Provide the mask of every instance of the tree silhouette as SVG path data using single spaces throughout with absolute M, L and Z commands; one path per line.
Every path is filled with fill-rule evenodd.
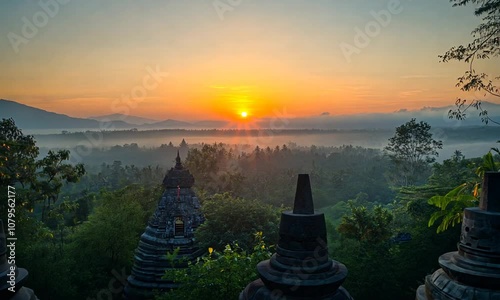
M 454 6 L 479 5 L 475 10 L 475 15 L 482 18 L 482 22 L 471 32 L 473 39 L 469 44 L 465 45 L 454 46 L 445 53 L 439 56 L 442 62 L 455 61 L 463 61 L 469 64 L 469 69 L 465 72 L 463 76 L 459 77 L 456 86 L 463 91 L 475 91 L 484 93 L 484 96 L 489 95 L 500 98 L 499 87 L 489 78 L 500 79 L 500 76 L 494 77 L 482 72 L 476 72 L 474 65 L 475 60 L 494 59 L 500 55 L 500 0 L 450 0 Z M 458 98 L 455 103 L 456 109 L 451 109 L 448 114 L 450 118 L 455 118 L 461 120 L 465 119 L 467 110 L 472 107 L 476 108 L 479 112 L 482 122 L 487 124 L 490 122 L 500 125 L 500 122 L 495 121 L 490 118 L 487 111 L 482 106 L 481 99 L 474 99 L 470 100 Z
M 417 123 L 415 118 L 410 121 L 396 128 L 396 132 L 394 136 L 389 139 L 389 144 L 385 148 L 394 164 L 393 174 L 397 175 L 399 185 L 406 186 L 416 183 L 423 173 L 429 168 L 429 164 L 435 161 L 435 156 L 438 156 L 437 149 L 442 149 L 442 142 L 433 139 L 430 131 L 431 127 L 428 123 L 421 121 Z

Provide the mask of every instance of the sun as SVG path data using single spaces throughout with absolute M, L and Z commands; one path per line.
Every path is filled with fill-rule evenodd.
M 244 111 L 242 112 L 241 113 L 241 117 L 246 118 L 248 115 L 249 114 L 245 111 Z

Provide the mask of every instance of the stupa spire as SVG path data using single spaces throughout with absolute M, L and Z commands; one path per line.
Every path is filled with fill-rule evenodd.
M 183 188 L 191 188 L 194 183 L 194 178 L 189 170 L 185 169 L 182 163 L 179 150 L 178 149 L 175 161 L 175 166 L 169 170 L 164 179 L 163 184 L 166 188 L 173 188 L 177 189 L 178 187 Z
M 177 155 L 175 160 L 176 162 L 175 168 L 178 169 L 183 169 L 183 166 L 181 161 L 180 154 L 179 150 L 177 150 Z
M 314 214 L 314 207 L 310 182 L 309 175 L 307 174 L 299 174 L 298 179 L 295 197 L 293 213 L 296 214 Z

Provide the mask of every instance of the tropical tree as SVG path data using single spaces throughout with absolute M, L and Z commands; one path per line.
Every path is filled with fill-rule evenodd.
M 410 121 L 396 128 L 395 135 L 389 139 L 389 144 L 384 148 L 393 163 L 393 168 L 391 174 L 394 181 L 397 185 L 404 186 L 412 185 L 422 180 L 426 173 L 430 171 L 429 164 L 435 161 L 435 156 L 439 156 L 437 150 L 442 148 L 442 142 L 433 139 L 430 131 L 431 127 L 428 123 L 421 121 L 417 123 L 415 118 Z
M 72 284 L 77 290 L 79 295 L 96 295 L 101 288 L 106 288 L 110 278 L 112 270 L 130 269 L 133 262 L 133 254 L 138 244 L 139 238 L 147 223 L 147 219 L 151 214 L 151 207 L 145 206 L 146 203 L 151 203 L 150 199 L 159 199 L 158 191 L 153 189 L 146 189 L 137 185 L 131 185 L 127 187 L 113 192 L 103 191 L 97 197 L 99 202 L 93 212 L 84 223 L 76 227 L 73 234 L 67 236 L 68 243 L 66 247 L 67 254 L 75 261 L 68 268 L 79 271 Z
M 439 56 L 442 62 L 455 61 L 463 61 L 470 66 L 463 76 L 459 77 L 456 86 L 463 91 L 477 91 L 483 93 L 485 97 L 488 95 L 495 97 L 500 97 L 499 86 L 492 81 L 491 78 L 500 79 L 500 76 L 495 77 L 482 72 L 476 72 L 474 65 L 475 60 L 498 59 L 500 52 L 500 0 L 450 0 L 454 7 L 459 6 L 476 5 L 475 11 L 475 15 L 482 18 L 482 22 L 471 32 L 473 39 L 469 44 L 456 46 Z M 466 118 L 466 112 L 471 107 L 478 109 L 482 122 L 486 123 L 491 122 L 500 125 L 500 122 L 492 120 L 488 115 L 487 110 L 483 109 L 481 99 L 473 99 L 469 101 L 459 98 L 456 101 L 456 110 L 449 110 L 449 117 L 461 120 Z
M 38 192 L 38 196 L 42 204 L 42 211 L 41 215 L 42 221 L 45 220 L 46 212 L 51 210 L 51 206 L 57 202 L 60 190 L 65 182 L 77 182 L 81 176 L 85 175 L 85 170 L 83 164 L 72 165 L 63 162 L 69 159 L 70 154 L 70 150 L 60 150 L 56 152 L 50 150 L 47 155 L 36 163 L 36 167 L 40 170 L 36 174 L 35 179 L 31 181 L 32 189 Z
M 210 145 L 205 143 L 201 149 L 194 148 L 189 151 L 186 159 L 185 164 L 194 176 L 198 188 L 210 193 L 220 193 L 228 191 L 236 192 L 241 189 L 243 180 L 245 179 L 236 160 L 232 158 L 230 154 L 222 143 L 216 144 Z
M 36 168 L 36 159 L 39 154 L 39 150 L 32 135 L 24 135 L 20 129 L 15 124 L 14 120 L 12 118 L 8 119 L 3 119 L 0 123 L 0 182 L 1 186 L 12 185 L 19 183 L 22 187 L 34 180 Z
M 391 212 L 379 205 L 376 206 L 371 210 L 364 206 L 357 206 L 354 201 L 349 201 L 349 205 L 351 209 L 351 214 L 343 216 L 341 223 L 338 227 L 339 233 L 346 237 L 370 244 L 377 243 L 388 240 L 392 236 L 392 231 L 390 226 L 393 220 L 393 216 Z
M 472 180 L 461 184 L 453 189 L 444 196 L 435 195 L 428 200 L 428 204 L 438 207 L 440 210 L 433 213 L 430 218 L 428 224 L 430 228 L 437 220 L 441 219 L 441 223 L 437 228 L 437 234 L 446 230 L 451 226 L 452 227 L 461 222 L 463 218 L 463 210 L 468 207 L 473 207 L 478 205 L 482 180 L 485 172 L 492 171 L 498 171 L 500 168 L 500 162 L 496 162 L 494 157 L 490 150 L 484 157 L 481 164 L 477 168 L 475 172 L 477 176 Z M 498 152 L 498 149 L 493 148 L 492 151 Z
M 343 286 L 348 289 L 354 298 L 359 299 L 402 299 L 399 295 L 401 288 L 399 287 L 398 279 L 394 275 L 394 259 L 396 252 L 390 240 L 393 233 L 392 223 L 394 218 L 390 211 L 380 206 L 376 206 L 372 209 L 369 209 L 364 206 L 358 206 L 354 201 L 350 201 L 350 206 L 351 210 L 349 214 L 344 216 L 337 230 L 341 234 L 340 243 L 333 250 L 336 259 L 342 262 L 348 267 L 349 275 Z M 377 289 L 377 295 L 372 294 L 374 289 Z
M 187 269 L 177 269 L 167 270 L 165 277 L 178 283 L 180 287 L 156 298 L 158 300 L 181 299 L 205 299 L 209 300 L 230 299 L 237 299 L 241 291 L 245 288 L 247 284 L 258 278 L 256 270 L 256 266 L 259 262 L 270 258 L 271 254 L 271 249 L 264 243 L 262 232 L 256 232 L 254 246 L 249 252 L 243 250 L 237 245 L 226 245 L 223 251 L 219 252 L 209 247 L 209 254 L 200 258 L 194 263 L 189 263 Z
M 236 243 L 244 250 L 250 250 L 254 242 L 253 232 L 263 232 L 265 241 L 272 244 L 277 242 L 279 222 L 280 220 L 280 209 L 274 207 L 256 200 L 248 200 L 240 198 L 235 198 L 227 193 L 223 194 L 217 194 L 207 199 L 203 200 L 202 210 L 207 220 L 196 230 L 195 235 L 201 247 L 205 248 L 212 247 L 218 250 L 223 250 L 225 245 Z
M 46 157 L 38 160 L 39 150 L 33 137 L 29 135 L 24 135 L 20 129 L 16 126 L 14 120 L 12 119 L 3 119 L 0 123 L 0 183 L 2 188 L 6 188 L 9 185 L 16 186 L 20 188 L 18 192 L 18 206 L 23 207 L 29 210 L 33 210 L 36 202 L 42 202 L 42 220 L 45 220 L 45 214 L 57 200 L 62 187 L 64 183 L 75 183 L 86 173 L 83 164 L 72 165 L 64 162 L 69 159 L 70 154 L 69 150 L 50 151 Z
M 433 213 L 430 218 L 428 224 L 430 228 L 438 219 L 442 218 L 442 220 L 436 231 L 438 233 L 445 231 L 451 226 L 452 227 L 461 222 L 464 208 L 469 207 L 476 206 L 478 202 L 477 193 L 478 184 L 475 184 L 475 194 L 466 193 L 471 185 L 468 183 L 464 183 L 443 196 L 433 196 L 428 201 L 429 204 L 440 208 L 440 210 Z

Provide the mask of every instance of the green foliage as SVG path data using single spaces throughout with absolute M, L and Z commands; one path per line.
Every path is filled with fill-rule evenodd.
M 196 148 L 189 150 L 185 163 L 186 167 L 190 170 L 195 178 L 196 178 L 198 187 L 211 193 L 232 192 L 239 191 L 244 178 L 243 174 L 238 166 L 232 153 L 227 150 L 222 143 L 216 144 L 210 145 L 205 143 L 200 150 Z
M 42 211 L 41 218 L 45 221 L 45 213 L 52 209 L 52 205 L 56 203 L 62 187 L 64 183 L 75 183 L 86 173 L 83 164 L 71 165 L 63 162 L 69 159 L 70 154 L 69 150 L 49 151 L 46 157 L 36 160 L 39 153 L 39 149 L 36 145 L 32 136 L 25 136 L 20 129 L 17 128 L 13 119 L 3 119 L 0 123 L 0 182 L 2 186 L 13 185 L 20 187 L 18 191 L 18 206 L 23 207 L 30 211 L 34 209 L 36 202 L 42 203 Z
M 473 186 L 478 179 L 474 172 L 480 159 L 465 159 L 460 151 L 456 151 L 450 159 L 446 159 L 441 163 L 435 163 L 433 166 L 433 172 L 426 185 L 420 186 L 403 187 L 399 189 L 396 199 L 404 214 L 396 214 L 402 217 L 396 220 L 396 223 L 404 226 L 404 230 L 410 230 L 413 223 L 415 222 L 428 224 L 429 219 L 432 214 L 441 215 L 441 208 L 436 209 L 436 207 L 428 204 L 428 200 L 433 197 L 444 197 L 451 190 L 465 182 L 474 182 Z M 406 216 L 407 214 L 411 217 L 410 219 Z
M 262 232 L 258 232 L 254 235 L 256 240 L 252 251 L 248 252 L 241 249 L 238 244 L 226 245 L 224 249 L 221 253 L 213 249 L 209 249 L 209 254 L 198 259 L 196 263 L 189 263 L 187 269 L 177 269 L 167 270 L 165 277 L 179 284 L 178 288 L 156 298 L 158 300 L 181 299 L 204 299 L 208 300 L 231 299 L 237 299 L 241 291 L 245 288 L 247 284 L 258 278 L 256 270 L 256 266 L 259 262 L 270 258 L 271 252 L 269 248 L 264 242 Z
M 147 207 L 143 203 L 150 203 L 147 199 L 152 197 L 158 199 L 159 195 L 153 190 L 147 190 L 139 186 L 132 185 L 126 188 L 112 192 L 104 191 L 98 196 L 99 202 L 97 206 L 86 222 L 78 226 L 68 238 L 69 242 L 67 249 L 68 255 L 73 258 L 74 262 L 72 269 L 77 270 L 80 278 L 73 283 L 80 295 L 95 295 L 100 288 L 105 288 L 111 277 L 110 272 L 113 270 L 130 269 L 133 262 L 133 253 L 138 244 L 140 236 L 146 225 L 147 218 L 150 216 L 152 207 Z
M 335 259 L 340 261 L 348 267 L 349 275 L 344 285 L 355 299 L 399 299 L 398 294 L 399 287 L 398 280 L 394 275 L 389 275 L 394 273 L 394 266 L 393 262 L 397 254 L 397 248 L 393 248 L 389 238 L 393 235 L 393 229 L 392 225 L 393 217 L 392 213 L 388 210 L 378 205 L 372 209 L 368 209 L 364 206 L 357 206 L 353 200 L 349 202 L 351 210 L 350 215 L 344 216 L 337 230 L 341 235 L 340 242 L 333 252 L 335 255 Z M 376 290 L 380 298 L 374 297 L 373 290 Z
M 464 183 L 443 196 L 434 196 L 428 200 L 429 204 L 440 208 L 440 210 L 433 213 L 428 224 L 430 228 L 438 219 L 443 218 L 440 224 L 437 228 L 437 233 L 447 230 L 450 225 L 454 226 L 462 221 L 463 215 L 463 210 L 467 207 L 476 206 L 478 202 L 478 199 L 468 192 L 469 188 L 469 184 Z
M 442 196 L 437 195 L 432 197 L 428 200 L 428 204 L 438 207 L 440 210 L 433 213 L 428 222 L 429 226 L 432 226 L 437 220 L 441 219 L 441 223 L 437 228 L 437 234 L 446 230 L 451 226 L 454 226 L 462 221 L 463 215 L 463 210 L 468 207 L 478 206 L 479 201 L 481 181 L 485 172 L 498 170 L 500 163 L 495 161 L 491 151 L 484 155 L 481 163 L 477 168 L 475 172 L 477 175 L 474 179 L 461 184 L 450 191 L 446 195 Z
M 394 136 L 389 139 L 389 144 L 385 148 L 394 165 L 392 172 L 394 182 L 399 186 L 407 186 L 421 182 L 426 179 L 425 175 L 429 170 L 429 163 L 435 162 L 435 156 L 438 156 L 437 149 L 442 149 L 442 142 L 433 139 L 430 131 L 431 127 L 428 123 L 421 121 L 417 123 L 415 118 L 410 121 L 396 128 L 396 132 Z
M 269 205 L 256 200 L 248 200 L 240 198 L 235 198 L 227 193 L 222 194 L 217 194 L 203 201 L 202 210 L 207 220 L 196 230 L 195 235 L 202 248 L 212 247 L 219 250 L 224 249 L 224 246 L 231 243 L 237 243 L 243 250 L 250 250 L 255 242 L 251 232 L 263 232 L 267 242 L 272 244 L 277 242 L 278 230 L 281 210 Z
M 171 265 L 171 267 L 175 267 L 175 263 L 174 263 L 179 254 L 180 250 L 180 247 L 176 247 L 172 253 L 168 252 L 167 251 L 166 257 L 167 261 L 169 261 Z
M 387 275 L 396 277 L 398 289 L 396 296 L 387 299 L 400 299 L 415 300 L 415 289 L 424 282 L 425 276 L 430 275 L 439 268 L 438 260 L 439 256 L 445 253 L 457 250 L 456 246 L 460 236 L 460 227 L 455 227 L 439 234 L 436 233 L 436 226 L 428 227 L 427 222 L 434 208 L 426 203 L 427 199 L 425 195 L 419 199 L 415 194 L 415 203 L 421 203 L 422 209 L 418 212 L 406 210 L 406 206 L 402 203 L 402 207 L 397 207 L 393 211 L 397 220 L 405 219 L 405 223 L 396 225 L 395 232 L 403 232 L 411 235 L 411 240 L 407 242 L 392 244 L 390 252 L 386 252 L 390 257 L 388 262 L 381 269 L 389 268 L 389 270 L 383 270 Z M 378 253 L 382 256 L 387 255 L 384 253 Z M 393 275 L 387 274 L 387 271 L 390 271 Z
M 236 148 L 218 144 L 192 150 L 186 163 L 195 175 L 197 186 L 205 196 L 200 196 L 207 221 L 195 234 L 203 248 L 213 247 L 209 254 L 187 268 L 167 275 L 182 285 L 180 289 L 162 296 L 166 299 L 236 299 L 243 288 L 256 277 L 255 264 L 270 257 L 271 250 L 265 245 L 276 243 L 281 204 L 291 205 L 297 173 L 311 173 L 316 208 L 321 207 L 328 218 L 327 225 L 333 258 L 347 265 L 350 273 L 345 285 L 357 299 L 376 299 L 375 290 L 386 299 L 414 299 L 414 290 L 427 274 L 438 268 L 437 258 L 445 252 L 455 250 L 460 228 L 452 228 L 438 235 L 435 231 L 439 218 L 431 228 L 427 223 L 438 207 L 426 204 L 433 195 L 445 196 L 449 190 L 464 182 L 476 183 L 478 178 L 474 171 L 481 167 L 483 171 L 498 167 L 497 156 L 487 156 L 484 161 L 465 158 L 459 153 L 430 169 L 433 173 L 426 185 L 405 187 L 398 191 L 398 198 L 393 202 L 394 195 L 383 176 L 390 168 L 390 161 L 377 150 L 351 146 L 333 147 L 302 147 L 291 144 L 270 148 Z M 34 140 L 22 135 L 12 122 L 1 123 L 10 130 L 2 130 L 11 137 L 9 147 L 19 147 L 17 152 L 10 152 L 0 143 L 0 155 L 17 154 L 8 158 L 10 169 L 0 167 L 1 173 L 20 174 L 15 183 L 19 190 L 19 201 L 24 205 L 17 216 L 19 237 L 17 251 L 19 265 L 31 271 L 26 286 L 34 289 L 40 299 L 84 299 L 95 296 L 101 288 L 107 289 L 113 270 L 131 269 L 133 252 L 160 195 L 164 170 L 159 167 L 138 167 L 125 164 L 135 155 L 162 157 L 177 152 L 173 144 L 155 149 L 140 148 L 136 145 L 117 146 L 114 150 L 95 150 L 96 155 L 108 162 L 81 176 L 77 168 L 68 169 L 65 165 L 69 152 L 53 151 L 39 161 L 31 152 L 37 150 Z M 411 234 L 413 240 L 397 244 L 390 237 L 402 232 Z M 463 195 L 479 191 L 478 186 L 470 185 Z M 261 231 L 256 248 L 251 233 Z M 121 155 L 130 159 L 121 163 L 115 155 Z M 175 251 L 166 255 L 173 259 L 179 253 Z M 41 221 L 41 210 L 45 205 L 44 222 Z M 450 210 L 455 204 L 451 201 L 446 210 Z M 78 178 L 79 183 L 66 185 Z M 213 194 L 222 191 L 232 191 L 224 194 Z M 444 207 L 446 198 L 438 204 Z
M 18 183 L 24 186 L 27 183 L 31 182 L 34 178 L 36 167 L 35 161 L 39 153 L 39 150 L 35 143 L 33 136 L 23 134 L 21 130 L 17 128 L 13 119 L 3 119 L 0 123 L 0 182 L 1 186 L 12 185 Z
M 97 193 L 103 189 L 110 190 L 116 190 L 124 188 L 129 185 L 136 184 L 148 188 L 155 188 L 161 185 L 165 175 L 165 169 L 158 166 L 154 167 L 149 166 L 141 168 L 134 165 L 123 165 L 121 161 L 113 161 L 113 164 L 101 164 L 98 168 L 97 166 L 81 177 L 78 185 L 67 185 L 62 188 L 61 192 L 62 196 L 79 197 L 90 194 Z
M 379 205 L 375 206 L 372 210 L 368 210 L 365 206 L 358 206 L 350 200 L 349 205 L 351 209 L 351 214 L 343 217 L 341 223 L 338 228 L 338 231 L 347 238 L 355 239 L 360 242 L 374 244 L 386 241 L 391 237 L 392 233 L 390 226 L 393 220 L 393 216 L 391 212 Z
M 199 148 L 191 148 L 185 163 L 195 178 L 195 185 L 200 192 L 210 195 L 216 193 L 230 192 L 235 196 L 250 199 L 259 199 L 267 203 L 277 206 L 291 206 L 293 202 L 294 190 L 288 187 L 296 184 L 296 173 L 309 173 L 315 184 L 314 194 L 316 208 L 332 205 L 339 201 L 347 201 L 360 192 L 368 194 L 370 201 L 388 201 L 393 195 L 384 177 L 378 175 L 387 171 L 388 159 L 378 150 L 347 145 L 339 147 L 299 147 L 290 142 L 289 146 L 277 146 L 273 149 L 269 147 L 264 148 L 256 147 L 249 152 L 243 152 L 244 146 L 235 147 L 223 144 L 203 145 Z
M 480 159 L 466 159 L 460 151 L 456 150 L 451 158 L 445 160 L 441 163 L 436 163 L 432 165 L 433 172 L 428 181 L 429 185 L 444 188 L 448 188 L 448 191 L 467 181 L 475 180 L 476 177 L 473 171 L 476 165 L 480 163 Z
M 16 236 L 18 239 L 16 243 L 16 262 L 18 267 L 25 268 L 30 272 L 25 285 L 34 290 L 37 295 L 40 299 L 76 299 L 76 291 L 71 281 L 72 275 L 65 271 L 71 264 L 71 259 L 61 247 L 60 240 L 55 233 L 42 222 L 33 217 L 30 213 L 25 210 L 21 209 L 16 212 Z
M 477 168 L 476 173 L 476 174 L 482 178 L 483 177 L 485 172 L 490 172 L 488 171 L 494 172 L 499 171 L 500 167 L 500 162 L 496 162 L 494 157 L 490 150 L 486 155 L 483 156 L 482 164 Z M 491 150 L 495 151 L 495 148 Z
M 331 221 L 334 226 L 336 227 L 341 224 L 342 217 L 350 211 L 350 207 L 348 203 L 344 201 L 340 201 L 334 205 L 324 208 L 322 210 L 327 218 Z
M 37 166 L 40 170 L 36 175 L 36 179 L 31 182 L 32 189 L 39 193 L 37 195 L 42 201 L 42 213 L 41 218 L 45 221 L 45 213 L 50 210 L 52 205 L 55 204 L 58 198 L 59 194 L 64 182 L 69 183 L 77 182 L 81 176 L 85 175 L 85 170 L 82 164 L 73 165 L 62 163 L 69 159 L 70 154 L 69 150 L 59 150 L 58 152 L 50 151 L 46 157 L 37 162 Z
M 108 265 L 125 264 L 130 262 L 131 256 L 131 250 L 137 246 L 139 233 L 144 230 L 146 217 L 145 212 L 140 203 L 142 199 L 136 197 L 144 193 L 144 190 L 137 186 L 132 186 L 115 192 L 109 192 L 103 191 L 100 196 L 100 205 L 96 207 L 89 219 L 76 229 L 74 235 L 72 235 L 72 245 L 76 247 L 80 253 L 99 253 L 99 258 L 108 261 Z

